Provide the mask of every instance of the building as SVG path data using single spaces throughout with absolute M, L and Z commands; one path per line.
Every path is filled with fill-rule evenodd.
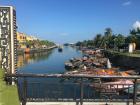
M 23 49 L 27 47 L 27 42 L 30 41 L 38 40 L 36 37 L 25 34 L 26 33 L 17 32 L 17 36 L 18 48 L 23 48 Z
M 25 33 L 17 32 L 17 40 L 19 43 L 23 43 L 26 42 L 27 36 Z
M 0 41 L 1 57 L 2 61 L 1 62 L 1 66 L 5 71 L 6 72 L 12 74 L 14 74 L 16 70 L 17 60 L 17 54 L 16 56 L 17 50 L 17 39 L 16 28 L 17 30 L 16 21 L 16 13 L 15 9 L 11 6 L 0 6 L 0 16 L 1 14 L 0 19 Z
M 18 48 L 26 48 L 26 41 L 27 37 L 26 39 L 27 35 L 25 33 L 17 32 L 17 38 Z
M 38 40 L 38 38 L 36 38 L 36 37 L 25 34 L 26 33 L 17 32 L 17 40 L 20 44 L 21 43 L 28 41 Z
M 27 36 L 27 41 L 39 40 L 35 37 L 33 36 Z

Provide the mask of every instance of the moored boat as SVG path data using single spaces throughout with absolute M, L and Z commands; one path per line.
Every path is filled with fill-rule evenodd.
M 74 67 L 72 63 L 70 62 L 65 62 L 65 68 L 68 70 L 75 68 Z
M 25 49 L 24 53 L 27 54 L 31 53 L 30 52 L 30 48 L 25 48 Z
M 129 80 L 120 80 L 118 81 L 111 82 L 99 83 L 94 83 L 90 85 L 92 87 L 100 91 L 104 90 L 107 91 L 111 90 L 118 91 L 124 90 L 129 88 L 133 87 L 134 84 L 133 81 Z
M 58 49 L 59 52 L 62 52 L 63 51 L 63 47 L 61 46 L 59 46 Z

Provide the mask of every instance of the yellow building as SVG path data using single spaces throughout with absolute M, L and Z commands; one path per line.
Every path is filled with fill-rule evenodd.
M 23 33 L 17 32 L 17 39 L 19 43 L 21 43 L 26 42 L 27 36 L 27 35 Z
M 37 38 L 36 37 L 25 34 L 26 33 L 17 32 L 17 38 L 18 44 L 18 48 L 26 48 L 26 42 L 29 41 L 37 40 Z

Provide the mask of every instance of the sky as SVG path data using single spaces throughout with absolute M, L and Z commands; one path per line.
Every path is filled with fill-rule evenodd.
M 43 40 L 48 40 L 52 41 L 56 43 L 67 43 L 65 42 L 73 43 L 84 40 L 92 39 L 96 36 L 95 35 L 99 33 L 103 34 L 105 30 L 105 28 L 109 27 L 112 28 L 114 34 L 120 33 L 121 34 L 127 35 L 129 34 L 129 30 L 136 26 L 134 25 L 140 26 L 140 0 L 0 0 L 0 5 L 11 5 L 15 7 L 16 8 L 17 16 L 17 22 L 18 30 L 19 32 L 23 32 L 27 34 L 35 36 Z

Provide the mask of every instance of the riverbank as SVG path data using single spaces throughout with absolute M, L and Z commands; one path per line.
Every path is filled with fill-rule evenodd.
M 109 58 L 112 63 L 116 65 L 114 66 L 118 66 L 128 68 L 134 69 L 138 70 L 140 67 L 140 63 L 139 65 L 140 59 L 140 54 L 135 54 L 125 53 L 113 51 L 107 50 L 105 52 L 104 50 L 104 55 Z
M 140 52 L 137 51 L 133 53 L 124 52 L 120 52 L 111 50 L 106 50 L 106 51 L 116 55 L 121 55 L 131 57 L 135 57 L 140 58 Z
M 109 65 L 110 67 L 108 67 L 107 62 L 109 62 L 110 63 L 108 59 L 109 58 L 105 58 L 102 53 L 101 50 L 97 50 L 85 49 L 87 50 L 83 50 L 84 56 L 80 58 L 73 58 L 69 60 L 70 61 L 65 63 L 65 68 L 68 68 L 69 71 L 71 71 L 66 73 L 78 74 L 77 73 L 88 75 L 101 75 L 99 76 L 104 75 L 118 75 L 116 68 L 114 69 L 115 68 L 111 68 L 111 65 Z
M 4 80 L 4 72 L 1 68 L 0 70 L 0 105 L 20 105 L 19 99 L 18 95 L 17 86 L 13 85 L 6 85 L 5 81 Z
M 44 52 L 50 50 L 54 48 L 57 48 L 57 46 L 50 46 L 52 47 L 44 48 L 32 48 L 30 49 L 30 53 L 37 53 Z M 25 53 L 25 49 L 18 49 L 17 51 L 18 55 L 21 55 Z

